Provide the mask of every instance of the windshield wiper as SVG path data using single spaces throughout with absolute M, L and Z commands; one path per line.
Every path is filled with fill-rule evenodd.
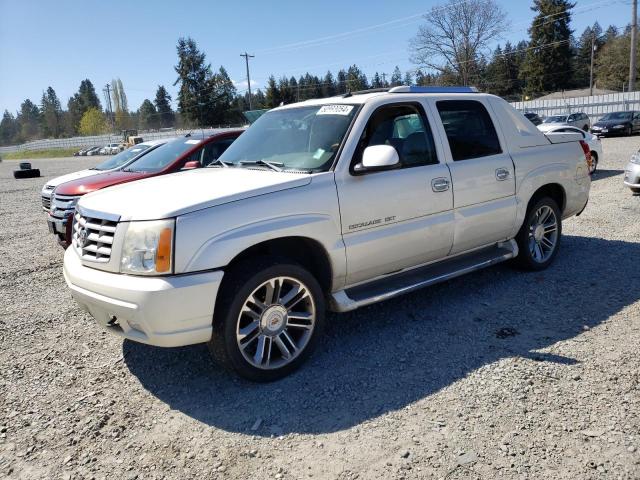
M 282 172 L 282 168 L 285 164 L 278 162 L 270 162 L 263 159 L 258 160 L 247 160 L 238 162 L 241 165 L 263 165 L 268 167 L 273 170 L 278 172 Z
M 229 164 L 231 163 L 223 161 L 218 158 L 215 159 L 207 165 L 207 167 L 211 167 L 213 165 L 217 164 L 222 166 L 223 167 L 227 168 L 231 165 Z

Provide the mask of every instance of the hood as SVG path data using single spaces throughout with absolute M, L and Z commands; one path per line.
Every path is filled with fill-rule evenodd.
M 105 173 L 95 174 L 88 178 L 82 178 L 61 184 L 55 191 L 56 194 L 65 195 L 82 195 L 93 192 L 100 189 L 123 183 L 141 179 L 155 174 L 154 173 L 144 172 L 110 171 Z
M 202 209 L 257 196 L 306 185 L 311 182 L 311 175 L 242 168 L 203 168 L 150 178 L 114 187 L 85 196 L 79 202 L 79 207 L 120 216 L 121 221 L 138 220 L 150 220 L 174 217 Z
M 546 131 L 560 126 L 565 126 L 568 124 L 565 122 L 551 122 L 549 123 L 542 123 L 538 125 L 537 126 L 538 129 L 542 131 Z
M 631 119 L 618 119 L 616 120 L 600 120 L 594 123 L 593 126 L 608 127 L 616 125 L 622 125 L 630 123 Z
M 44 186 L 56 187 L 60 184 L 87 177 L 100 174 L 101 172 L 97 170 L 86 169 L 57 177 L 50 180 Z

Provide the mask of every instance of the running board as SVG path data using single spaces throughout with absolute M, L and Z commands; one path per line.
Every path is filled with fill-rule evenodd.
M 334 311 L 341 312 L 351 311 L 364 306 L 392 298 L 410 292 L 506 261 L 517 256 L 518 248 L 514 239 L 496 245 L 459 256 L 384 277 L 371 282 L 335 292 L 332 296 L 332 306 Z

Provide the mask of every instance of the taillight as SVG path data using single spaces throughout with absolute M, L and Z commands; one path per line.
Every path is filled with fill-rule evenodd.
M 582 140 L 580 140 L 580 144 L 584 153 L 585 157 L 585 160 L 587 165 L 588 171 L 591 171 L 591 163 L 592 161 L 590 148 L 586 141 Z

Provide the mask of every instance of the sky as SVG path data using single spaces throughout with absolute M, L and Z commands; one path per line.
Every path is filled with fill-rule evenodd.
M 417 67 L 410 62 L 409 41 L 416 34 L 422 15 L 445 0 L 359 1 L 329 0 L 310 2 L 285 0 L 229 2 L 191 0 L 187 3 L 156 0 L 121 1 L 75 0 L 0 0 L 0 112 L 6 109 L 15 113 L 26 97 L 39 105 L 42 92 L 49 86 L 53 86 L 65 109 L 68 98 L 76 92 L 82 79 L 90 78 L 101 100 L 103 87 L 115 77 L 122 80 L 131 110 L 136 110 L 145 98 L 153 99 L 158 85 L 164 85 L 172 96 L 177 108 L 174 66 L 177 62 L 176 45 L 179 36 L 192 36 L 214 70 L 223 65 L 241 93 L 247 88 L 244 58 L 239 55 L 245 51 L 256 56 L 249 61 L 252 89 L 264 87 L 269 76 L 299 76 L 307 71 L 322 77 L 328 69 L 334 73 L 355 63 L 369 76 L 376 71 L 390 74 L 397 64 L 403 72 Z M 631 16 L 630 0 L 577 0 L 571 24 L 577 35 L 597 20 L 605 30 L 610 23 L 624 28 Z M 496 44 L 528 38 L 527 30 L 532 21 L 531 0 L 495 0 L 505 9 L 510 25 Z

